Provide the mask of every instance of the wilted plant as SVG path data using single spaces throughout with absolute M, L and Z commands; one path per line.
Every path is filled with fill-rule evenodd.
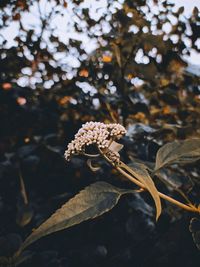
M 114 168 L 122 175 L 139 187 L 137 190 L 129 189 L 121 189 L 105 182 L 97 182 L 87 187 L 73 198 L 66 203 L 32 233 L 24 242 L 15 256 L 17 256 L 28 246 L 42 237 L 54 232 L 64 229 L 101 215 L 114 207 L 122 195 L 129 194 L 137 192 L 148 191 L 151 195 L 155 203 L 156 209 L 156 219 L 157 221 L 162 211 L 161 202 L 161 198 L 187 211 L 196 213 L 200 213 L 200 207 L 193 205 L 183 193 L 182 194 L 187 203 L 183 203 L 165 194 L 158 191 L 152 178 L 159 170 L 171 164 L 178 163 L 184 164 L 192 162 L 200 158 L 200 139 L 193 139 L 182 141 L 176 141 L 166 144 L 157 151 L 155 166 L 154 170 L 150 170 L 144 163 L 134 163 L 127 165 L 121 161 L 119 152 L 124 146 L 116 142 L 126 133 L 125 128 L 119 124 L 114 123 L 110 124 L 106 124 L 98 122 L 86 122 L 75 136 L 74 140 L 69 143 L 65 155 L 67 162 L 75 155 L 85 155 L 88 159 L 88 164 L 93 171 L 99 167 L 92 167 L 92 160 L 102 157 Z M 90 146 L 94 147 L 95 153 L 87 152 Z

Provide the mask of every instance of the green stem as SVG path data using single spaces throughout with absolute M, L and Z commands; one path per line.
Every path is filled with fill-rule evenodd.
M 178 201 L 173 198 L 166 195 L 158 191 L 158 194 L 160 197 L 161 198 L 168 201 L 169 202 L 181 208 L 191 212 L 195 212 L 199 213 L 198 209 L 196 207 L 192 206 L 188 206 L 187 204 L 183 204 L 183 203 Z M 115 168 L 124 176 L 137 185 L 145 190 L 146 190 L 146 187 L 139 181 L 131 175 L 126 172 L 121 168 L 117 166 Z M 128 165 L 127 167 L 129 168 Z M 124 163 L 123 164 L 124 166 Z
M 120 161 L 121 162 L 117 165 L 114 164 L 100 149 L 99 150 L 101 154 L 116 170 L 125 177 L 135 184 L 141 188 L 145 190 L 147 190 L 147 189 L 143 183 L 138 180 L 134 177 L 132 169 L 129 167 L 124 163 Z M 163 199 L 181 208 L 190 212 L 200 213 L 199 212 L 199 211 L 196 207 L 192 205 L 188 205 L 178 201 L 173 198 L 166 195 L 165 194 L 158 191 L 158 195 Z M 126 169 L 126 171 L 123 170 L 122 167 Z M 125 172 L 128 171 L 129 173 Z M 132 174 L 129 174 L 130 173 Z

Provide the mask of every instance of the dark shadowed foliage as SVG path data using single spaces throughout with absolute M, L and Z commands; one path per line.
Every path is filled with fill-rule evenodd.
M 183 8 L 176 9 L 166 1 L 147 0 L 101 1 L 29 0 L 0 0 L 0 199 L 0 254 L 2 266 L 11 266 L 10 259 L 30 233 L 65 203 L 79 192 L 84 193 L 83 188 L 97 187 L 101 191 L 101 185 L 107 183 L 112 184 L 113 194 L 109 196 L 109 209 L 115 206 L 112 211 L 94 219 L 48 236 L 31 245 L 22 255 L 18 263 L 21 267 L 61 267 L 98 266 L 121 267 L 179 266 L 194 267 L 199 266 L 200 259 L 199 244 L 199 218 L 162 201 L 163 213 L 156 223 L 153 202 L 148 193 L 126 194 L 118 188 L 135 189 L 134 185 L 127 181 L 119 175 L 103 160 L 99 162 L 101 169 L 93 173 L 88 166 L 84 157 L 75 157 L 68 165 L 63 156 L 66 147 L 82 124 L 88 121 L 100 121 L 106 123 L 118 122 L 127 128 L 127 134 L 122 140 L 124 147 L 120 157 L 130 166 L 146 165 L 153 176 L 154 182 L 159 190 L 181 201 L 187 198 L 198 207 L 200 199 L 199 141 L 182 143 L 186 139 L 200 139 L 200 68 L 185 61 L 192 51 L 200 52 L 200 12 L 196 7 L 189 19 L 185 17 Z M 104 213 L 104 204 L 94 197 L 99 206 L 98 215 Z M 14 40 L 6 37 L 16 29 Z M 107 195 L 101 192 L 102 198 L 107 199 Z M 187 150 L 187 156 L 182 152 Z

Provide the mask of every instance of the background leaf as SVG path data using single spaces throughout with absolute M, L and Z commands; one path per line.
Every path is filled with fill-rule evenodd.
M 189 229 L 192 234 L 193 240 L 198 249 L 200 250 L 200 222 L 199 218 L 194 218 L 196 217 L 192 218 L 190 222 Z
M 200 139 L 189 139 L 191 140 L 179 141 L 175 141 L 167 144 L 160 148 L 157 153 L 156 158 L 156 164 L 155 169 L 156 171 L 164 166 L 176 163 L 181 163 L 183 164 L 190 163 L 199 159 L 200 157 Z
M 126 190 L 120 189 L 109 184 L 105 182 L 97 182 L 87 187 L 73 198 L 70 200 L 59 209 L 48 219 L 35 230 L 25 241 L 20 248 L 20 252 L 28 246 L 42 237 L 63 229 L 65 229 L 89 219 L 99 216 L 113 208 L 117 203 L 121 195 L 125 193 L 131 192 L 133 190 Z

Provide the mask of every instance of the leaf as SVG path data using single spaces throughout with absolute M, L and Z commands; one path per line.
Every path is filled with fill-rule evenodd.
M 30 205 L 27 204 L 26 206 L 25 204 L 23 205 L 18 206 L 17 212 L 16 221 L 19 226 L 23 227 L 28 224 L 29 224 L 32 219 L 33 215 L 33 211 Z
M 88 70 L 84 69 L 82 69 L 81 71 L 80 69 L 79 76 L 83 77 L 87 77 L 86 78 L 90 75 L 89 74 Z
M 149 135 L 155 132 L 156 130 L 153 128 L 147 125 L 140 123 L 136 123 L 129 125 L 127 131 L 126 136 L 130 138 L 128 139 L 135 140 L 136 137 L 140 137 L 145 135 Z M 140 98 L 139 101 L 141 101 Z
M 161 207 L 161 203 L 159 195 L 154 183 L 147 170 L 147 168 L 144 164 L 136 163 L 131 163 L 130 165 L 129 163 L 130 169 L 127 165 L 123 164 L 122 166 L 137 179 L 142 183 L 149 192 L 151 195 L 155 203 L 156 209 L 156 219 L 157 221 L 161 213 L 162 208 Z
M 18 267 L 16 266 L 20 265 L 29 259 L 31 259 L 32 255 L 30 252 L 26 251 L 24 252 L 20 255 L 16 257 L 15 256 L 11 257 L 0 257 L 0 266 L 4 267 L 9 266 L 13 266 Z
M 110 63 L 112 61 L 112 57 L 108 55 L 103 55 L 102 60 L 104 63 Z
M 128 202 L 129 204 L 133 209 L 141 212 L 149 217 L 153 217 L 153 210 L 152 206 L 151 206 L 147 203 L 145 201 L 141 196 L 140 194 L 135 194 L 135 197 Z
M 110 149 L 113 153 L 114 152 L 118 153 L 124 146 L 121 144 L 117 142 L 113 141 L 112 142 L 109 147 L 109 151 Z
M 178 190 L 180 193 L 180 189 L 181 190 L 185 192 L 188 192 L 192 190 L 193 184 L 190 178 L 186 175 L 175 173 L 172 170 L 165 168 L 161 169 L 155 175 L 166 185 L 175 190 Z
M 68 228 L 72 226 L 80 223 L 89 219 L 95 218 L 110 210 L 116 205 L 120 198 L 122 194 L 133 192 L 133 190 L 126 190 L 120 189 L 109 184 L 105 182 L 97 182 L 87 187 L 73 198 L 71 199 L 59 209 L 48 219 L 35 230 L 32 233 L 24 242 L 21 247 L 18 253 L 20 253 L 28 246 L 39 239 L 45 236 L 58 231 Z
M 178 9 L 177 14 L 179 15 L 183 13 L 184 11 L 184 6 L 182 6 Z
M 199 9 L 195 6 L 193 10 L 193 16 L 196 17 L 197 17 L 199 13 Z
M 156 171 L 162 168 L 167 165 L 178 163 L 186 164 L 189 163 L 193 162 L 199 159 L 200 157 L 200 139 L 189 139 L 191 140 L 180 141 L 176 141 L 169 143 L 168 143 L 160 148 L 157 153 L 156 158 L 156 162 L 155 171 Z
M 12 84 L 7 82 L 2 84 L 2 89 L 5 90 L 11 90 L 12 88 Z

